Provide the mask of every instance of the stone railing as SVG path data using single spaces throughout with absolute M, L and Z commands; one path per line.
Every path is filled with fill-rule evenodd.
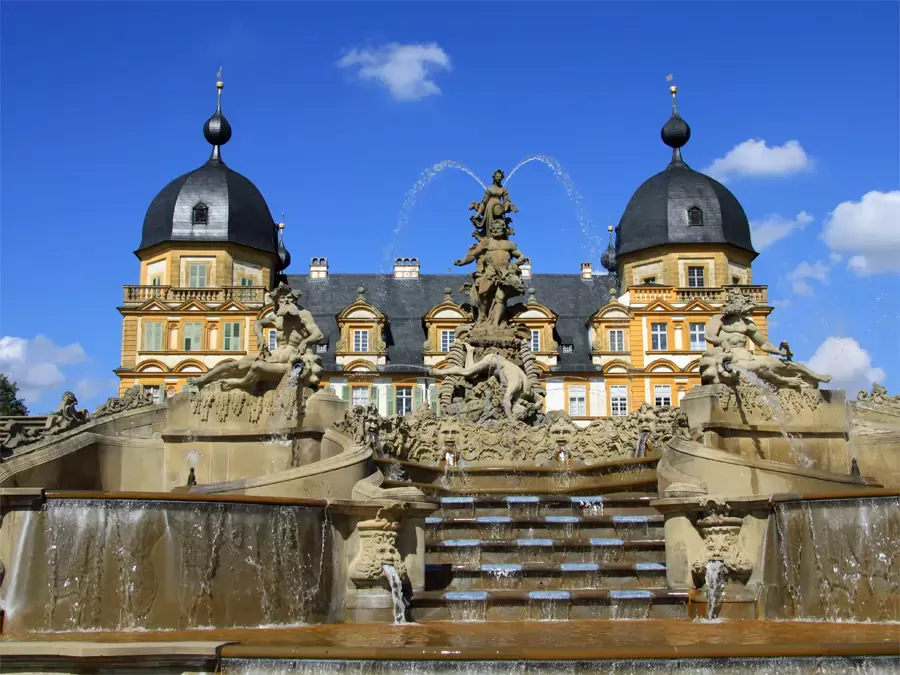
M 637 305 L 650 303 L 656 300 L 677 304 L 687 303 L 693 300 L 698 299 L 711 304 L 721 304 L 725 302 L 728 292 L 733 289 L 738 289 L 748 296 L 757 304 L 767 304 L 767 286 L 733 285 L 721 287 L 688 287 L 680 288 L 664 286 L 650 287 L 633 287 L 629 289 L 632 303 Z
M 191 300 L 196 300 L 203 303 L 217 304 L 233 300 L 245 304 L 264 304 L 265 300 L 266 288 L 259 286 L 232 286 L 191 288 L 159 285 L 123 285 L 124 294 L 123 299 L 124 304 L 141 304 L 152 299 L 157 299 L 166 303 L 178 304 Z

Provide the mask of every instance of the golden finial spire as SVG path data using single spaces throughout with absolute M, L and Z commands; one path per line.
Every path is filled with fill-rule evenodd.
M 608 229 L 608 232 L 613 232 L 614 228 L 613 223 L 613 219 L 614 218 L 610 217 L 610 222 L 607 229 Z
M 217 80 L 216 85 L 217 89 L 221 90 L 224 86 L 223 77 L 223 68 L 221 65 L 216 75 Z

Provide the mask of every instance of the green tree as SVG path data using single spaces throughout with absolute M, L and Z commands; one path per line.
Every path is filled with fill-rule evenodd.
M 7 375 L 0 373 L 0 416 L 24 416 L 28 415 L 28 410 L 23 401 L 18 397 L 19 389 L 16 383 L 9 380 Z

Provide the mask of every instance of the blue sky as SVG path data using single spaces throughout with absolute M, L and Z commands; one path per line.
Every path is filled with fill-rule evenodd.
M 293 3 L 3 3 L 0 7 L 0 195 L 0 369 L 31 380 L 32 409 L 52 409 L 63 389 L 72 387 L 90 407 L 113 392 L 112 370 L 120 361 L 122 284 L 138 282 L 137 246 L 146 205 L 169 180 L 204 163 L 209 152 L 201 126 L 215 108 L 215 72 L 224 65 L 225 111 L 235 133 L 223 152 L 225 162 L 257 183 L 277 220 L 284 211 L 294 273 L 303 273 L 311 256 L 328 255 L 333 272 L 381 271 L 391 255 L 419 256 L 425 272 L 444 272 L 469 244 L 468 203 L 481 195 L 479 185 L 460 171 L 446 170 L 420 192 L 404 226 L 395 234 L 404 198 L 423 170 L 444 159 L 462 162 L 483 178 L 536 152 L 555 157 L 568 172 L 590 220 L 584 234 L 576 207 L 552 172 L 535 161 L 507 184 L 518 207 L 517 240 L 538 272 L 577 272 L 641 182 L 667 165 L 670 153 L 658 137 L 670 109 L 667 74 L 680 86 L 679 109 L 694 131 L 683 157 L 693 167 L 725 178 L 762 236 L 771 241 L 753 266 L 756 283 L 768 284 L 775 305 L 773 338 L 789 340 L 798 358 L 829 364 L 849 388 L 874 377 L 895 390 L 900 382 L 898 124 L 898 6 L 894 3 Z

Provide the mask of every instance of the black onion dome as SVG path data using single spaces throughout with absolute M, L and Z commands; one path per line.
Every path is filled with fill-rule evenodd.
M 682 160 L 680 148 L 690 140 L 690 126 L 680 117 L 674 102 L 675 91 L 673 87 L 673 113 L 660 132 L 663 142 L 673 148 L 672 159 L 667 168 L 645 181 L 635 192 L 629 201 L 618 226 L 615 251 L 619 256 L 656 246 L 668 244 L 728 244 L 755 254 L 751 241 L 749 221 L 740 203 L 726 187 L 711 177 L 693 170 Z
M 163 242 L 176 241 L 206 241 L 231 242 L 275 254 L 279 253 L 277 229 L 265 199 L 255 185 L 247 178 L 231 169 L 222 161 L 220 149 L 231 137 L 231 127 L 221 110 L 221 83 L 217 83 L 219 94 L 217 109 L 204 125 L 204 136 L 213 147 L 210 159 L 202 166 L 173 180 L 160 191 L 152 201 L 145 215 L 139 251 Z
M 601 264 L 607 271 L 612 272 L 616 271 L 616 253 L 614 248 L 610 246 L 602 253 L 600 258 Z

